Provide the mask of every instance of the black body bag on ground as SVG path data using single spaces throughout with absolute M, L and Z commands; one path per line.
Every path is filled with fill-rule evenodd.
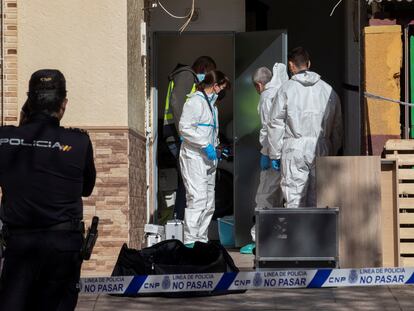
M 166 240 L 141 250 L 129 249 L 125 243 L 122 247 L 119 256 L 111 276 L 151 275 L 174 274 L 208 273 L 239 272 L 232 259 L 226 250 L 220 243 L 213 241 L 206 243 L 196 242 L 193 248 L 188 248 L 180 240 Z M 145 294 L 138 293 L 133 297 L 144 296 L 184 297 L 191 297 L 210 296 L 246 292 L 244 291 L 229 291 L 212 291 L 180 292 Z

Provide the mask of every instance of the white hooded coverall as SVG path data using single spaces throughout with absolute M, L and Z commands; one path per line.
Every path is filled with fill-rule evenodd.
M 340 100 L 332 87 L 322 80 L 318 74 L 310 71 L 305 71 L 295 75 L 280 88 L 276 96 L 268 126 L 269 155 L 271 159 L 281 159 L 281 169 L 282 175 L 281 186 L 288 208 L 305 207 L 316 207 L 315 157 L 319 156 L 336 155 L 342 144 L 342 120 Z
M 196 241 L 208 242 L 208 228 L 215 209 L 215 182 L 217 161 L 210 161 L 202 149 L 211 143 L 215 148 L 218 144 L 218 111 L 214 103 L 208 103 L 202 92 L 198 91 L 190 95 L 184 106 L 179 125 L 180 134 L 183 140 L 179 158 L 181 171 L 186 191 L 187 208 L 185 209 L 184 228 L 184 244 L 192 243 Z
M 273 75 L 271 80 L 265 85 L 265 89 L 260 95 L 260 99 L 258 107 L 258 111 L 260 118 L 262 127 L 260 131 L 259 141 L 262 147 L 261 154 L 269 157 L 269 148 L 267 127 L 274 98 L 281 85 L 289 79 L 285 65 L 281 63 L 275 63 L 273 67 Z M 280 172 L 269 168 L 269 169 L 260 171 L 260 180 L 256 196 L 256 203 L 257 207 L 281 207 L 283 203 L 283 197 L 280 186 L 280 182 L 281 176 Z

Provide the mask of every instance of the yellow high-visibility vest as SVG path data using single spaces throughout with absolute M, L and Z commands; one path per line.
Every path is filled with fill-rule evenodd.
M 170 125 L 174 124 L 173 112 L 170 103 L 171 94 L 174 87 L 174 82 L 172 79 L 169 83 L 167 93 L 165 105 L 164 120 L 164 125 Z M 194 83 L 192 88 L 189 94 L 195 93 L 197 85 Z

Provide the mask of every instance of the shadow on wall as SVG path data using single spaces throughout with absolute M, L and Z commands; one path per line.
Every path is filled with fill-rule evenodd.
M 371 157 L 359 157 L 323 157 L 317 158 L 317 207 L 340 207 L 340 262 L 341 268 L 352 268 L 381 266 L 382 262 L 381 239 L 381 201 L 380 178 L 380 158 L 375 156 Z

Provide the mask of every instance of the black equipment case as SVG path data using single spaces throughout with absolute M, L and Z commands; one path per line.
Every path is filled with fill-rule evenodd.
M 163 241 L 152 246 L 139 250 L 128 248 L 125 243 L 122 247 L 119 256 L 111 276 L 148 275 L 206 273 L 240 272 L 239 270 L 226 250 L 221 244 L 213 241 L 207 243 L 195 242 L 194 247 L 190 248 L 186 247 L 181 241 L 172 239 Z M 217 291 L 177 292 L 167 293 L 143 294 L 129 295 L 132 296 L 160 296 L 176 298 L 185 297 L 194 297 L 220 295 L 246 292 L 243 290 L 234 291 L 222 290 Z
M 256 233 L 255 265 L 257 270 L 265 270 L 281 268 L 316 268 L 331 267 L 333 268 L 338 266 L 338 238 L 339 208 L 272 208 L 270 209 L 262 208 L 255 209 Z

